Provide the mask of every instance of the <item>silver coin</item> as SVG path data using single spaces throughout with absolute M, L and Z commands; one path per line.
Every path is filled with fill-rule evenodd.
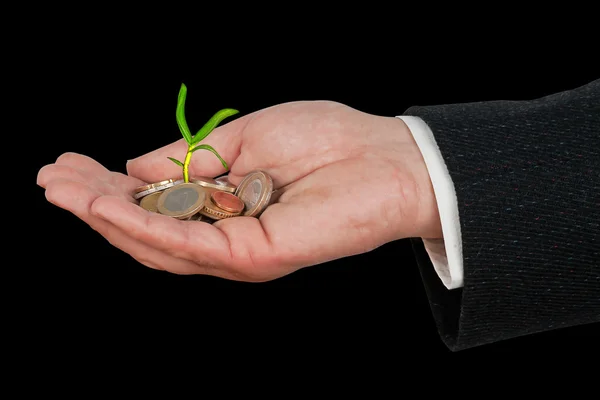
M 184 220 L 189 221 L 193 221 L 197 220 L 199 213 L 196 213 L 192 215 L 184 219 Z
M 235 186 L 229 184 L 224 183 L 223 181 L 219 181 L 215 179 L 207 177 L 190 177 L 190 182 L 198 184 L 208 189 L 216 189 L 221 191 L 225 191 L 233 193 L 235 190 Z
M 242 215 L 257 217 L 264 211 L 269 204 L 273 190 L 273 182 L 271 177 L 263 171 L 252 171 L 240 182 L 234 194 L 239 197 L 244 203 L 245 207 Z
M 215 179 L 215 182 L 222 187 L 218 188 L 221 190 L 228 191 L 226 192 L 234 193 L 237 187 L 230 182 L 229 183 L 228 176 L 226 175 Z
M 195 221 L 208 223 L 211 224 L 215 222 L 215 220 L 207 217 L 199 213 Z
M 180 219 L 185 219 L 199 212 L 204 206 L 206 198 L 206 194 L 203 188 L 196 184 L 192 183 L 182 183 L 164 191 L 159 198 L 157 204 L 157 209 L 159 213 Z
M 180 184 L 184 182 L 183 178 L 178 180 L 172 179 L 167 180 L 163 181 L 152 184 L 145 185 L 135 189 L 133 197 L 138 200 L 150 194 L 158 192 L 163 191 L 169 188 Z
M 195 177 L 190 177 L 189 182 L 197 184 L 207 188 L 214 189 L 218 189 L 222 186 L 217 183 L 215 179 L 207 177 L 199 176 L 193 176 Z

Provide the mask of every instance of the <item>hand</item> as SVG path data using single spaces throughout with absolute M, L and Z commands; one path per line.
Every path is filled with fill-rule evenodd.
M 424 160 L 406 125 L 398 118 L 370 115 L 335 102 L 315 101 L 282 104 L 247 115 L 215 129 L 204 141 L 218 151 L 230 166 L 229 180 L 236 185 L 252 170 L 262 169 L 273 177 L 274 187 L 283 193 L 259 218 L 239 217 L 217 221 L 213 224 L 184 221 L 149 212 L 136 205 L 131 195 L 134 187 L 174 177 L 181 177 L 181 169 L 166 158 L 184 155 L 188 146 L 182 139 L 131 161 L 127 164 L 128 175 L 111 172 L 89 157 L 72 153 L 62 154 L 55 163 L 42 168 L 38 175 L 38 184 L 45 188 L 48 201 L 75 214 L 117 247 L 148 267 L 183 274 L 206 274 L 235 280 L 252 281 L 272 280 L 304 267 L 372 250 L 388 242 L 407 237 L 440 238 L 441 228 L 435 198 Z M 209 151 L 194 152 L 190 167 L 190 176 L 216 176 L 225 172 L 217 158 Z

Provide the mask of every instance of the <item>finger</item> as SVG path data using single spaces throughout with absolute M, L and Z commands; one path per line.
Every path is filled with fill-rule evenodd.
M 68 180 L 86 185 L 92 186 L 101 193 L 104 194 L 119 196 L 124 196 L 130 200 L 134 200 L 130 196 L 131 192 L 137 187 L 144 184 L 142 181 L 119 173 L 107 172 L 107 177 L 103 180 L 96 175 L 77 168 L 65 165 L 50 164 L 41 168 L 38 173 L 37 184 L 45 188 L 54 179 Z
M 45 187 L 54 180 L 71 181 L 92 187 L 96 191 L 101 194 L 117 195 L 121 194 L 115 186 L 101 180 L 95 175 L 90 174 L 77 168 L 65 165 L 53 164 L 49 164 L 40 169 L 38 176 L 38 184 L 43 187 Z
M 208 265 L 224 260 L 222 256 L 218 258 L 203 256 L 209 248 L 213 252 L 226 255 L 229 253 L 227 240 L 217 228 L 209 224 L 195 224 L 159 214 L 149 212 L 138 206 L 127 202 L 120 198 L 111 196 L 106 196 L 95 201 L 91 209 L 91 213 L 108 221 L 124 231 L 132 237 L 160 250 L 164 251 L 176 257 L 197 261 L 201 264 Z
M 48 171 L 44 171 L 45 178 L 40 183 L 39 178 L 41 171 L 52 165 L 66 167 L 70 167 L 81 173 L 82 176 L 99 179 L 124 191 L 130 191 L 139 186 L 147 184 L 147 182 L 116 172 L 112 172 L 90 157 L 80 154 L 71 152 L 67 152 L 58 157 L 55 163 L 43 167 L 38 174 L 38 184 L 42 183 L 47 183 L 51 175 Z
M 67 180 L 83 184 L 87 184 L 88 182 L 78 170 L 74 168 L 64 165 L 48 164 L 41 168 L 38 173 L 37 178 L 37 184 L 43 188 L 46 188 L 48 184 L 54 180 L 60 179 L 61 180 Z
M 142 209 L 121 199 L 107 196 L 99 199 L 93 204 L 92 213 L 109 221 L 132 237 L 172 256 L 196 262 L 204 266 L 212 267 L 209 273 L 216 276 L 220 274 L 234 280 L 251 281 L 263 281 L 273 279 L 282 274 L 273 252 L 269 248 L 269 244 L 258 219 L 250 217 L 239 217 L 218 221 L 213 225 L 179 220 L 159 214 L 149 213 Z
M 182 274 L 192 274 L 207 273 L 208 269 L 186 260 L 177 259 L 127 236 L 127 234 L 105 220 L 92 216 L 89 211 L 94 201 L 101 198 L 101 194 L 83 183 L 62 179 L 56 179 L 47 184 L 46 197 L 49 202 L 69 211 L 81 219 L 98 232 L 114 246 L 125 252 L 142 264 L 151 268 Z
M 185 140 L 181 139 L 173 143 L 165 146 L 127 162 L 127 171 L 129 175 L 147 182 L 154 182 L 170 178 L 182 176 L 182 169 L 166 157 L 171 157 L 183 162 L 187 152 L 188 146 Z M 200 143 L 211 145 L 230 166 L 234 163 L 239 154 L 242 141 L 242 131 L 253 114 L 249 114 L 216 128 L 212 133 Z M 221 174 L 226 171 L 216 156 L 208 151 L 200 150 L 193 153 L 189 168 L 189 175 L 213 177 Z
M 72 152 L 67 152 L 59 156 L 54 164 L 68 166 L 97 175 L 104 175 L 110 172 L 109 170 L 99 163 L 93 159 L 87 156 L 80 154 Z

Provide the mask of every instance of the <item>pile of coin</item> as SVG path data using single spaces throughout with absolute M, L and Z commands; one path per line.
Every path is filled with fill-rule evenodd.
M 138 200 L 141 207 L 149 211 L 165 215 L 182 220 L 201 221 L 211 223 L 218 220 L 240 216 L 258 217 L 269 205 L 274 197 L 273 182 L 271 177 L 263 171 L 251 171 L 237 186 L 230 183 L 226 175 L 215 179 L 207 177 L 191 177 L 187 183 L 182 179 L 170 179 L 138 187 L 134 190 L 133 197 Z

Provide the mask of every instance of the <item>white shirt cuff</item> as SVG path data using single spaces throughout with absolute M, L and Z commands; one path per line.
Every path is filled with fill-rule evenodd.
M 442 227 L 443 239 L 423 239 L 424 246 L 439 277 L 446 288 L 451 289 L 463 287 L 463 267 L 462 244 L 456 193 L 449 173 L 433 134 L 428 125 L 420 117 L 406 116 L 397 116 L 405 122 L 412 134 L 421 152 L 429 172 L 437 203 Z

